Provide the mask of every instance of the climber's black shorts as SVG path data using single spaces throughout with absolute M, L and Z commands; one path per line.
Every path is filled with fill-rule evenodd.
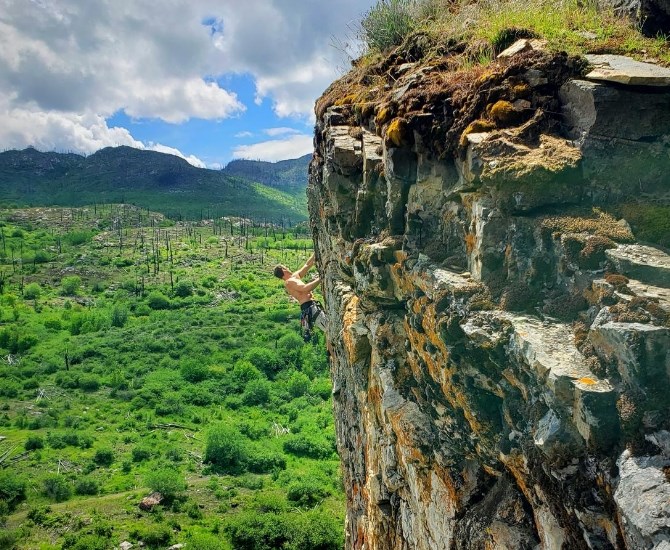
M 305 329 L 310 330 L 315 326 L 324 331 L 326 330 L 327 322 L 326 315 L 321 304 L 313 300 L 302 303 L 301 306 L 301 323 Z

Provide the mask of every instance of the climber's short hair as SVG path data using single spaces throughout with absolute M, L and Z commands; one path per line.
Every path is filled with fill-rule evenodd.
M 278 264 L 274 269 L 273 274 L 278 278 L 282 279 L 284 275 L 284 266 L 280 264 Z

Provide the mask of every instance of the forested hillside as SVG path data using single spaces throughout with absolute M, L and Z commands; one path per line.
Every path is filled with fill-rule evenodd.
M 164 213 L 174 219 L 198 219 L 223 216 L 238 216 L 277 221 L 300 221 L 306 219 L 306 206 L 304 193 L 286 193 L 265 184 L 268 179 L 252 179 L 244 175 L 193 167 L 181 157 L 127 147 L 107 147 L 87 157 L 80 155 L 38 151 L 32 148 L 19 151 L 11 150 L 0 154 L 0 204 L 24 206 L 80 206 L 103 202 L 130 203 Z M 306 180 L 306 165 L 302 180 Z
M 232 160 L 224 169 L 225 173 L 231 176 L 236 176 L 289 192 L 296 192 L 303 193 L 307 183 L 307 169 L 313 155 L 309 154 L 299 158 L 280 161 L 274 163 L 254 160 Z

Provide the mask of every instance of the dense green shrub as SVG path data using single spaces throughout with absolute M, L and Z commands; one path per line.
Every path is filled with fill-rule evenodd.
M 173 498 L 186 489 L 186 483 L 182 474 L 173 468 L 159 468 L 148 473 L 145 479 L 145 481 L 152 491 L 156 491 L 162 494 L 168 500 Z
M 140 446 L 132 449 L 131 453 L 133 462 L 142 462 L 148 460 L 153 457 L 154 451 L 148 447 L 144 446 Z
M 193 533 L 187 540 L 187 548 L 190 550 L 227 550 L 229 547 L 221 538 L 215 535 L 207 533 Z
M 0 550 L 12 550 L 17 547 L 15 546 L 22 534 L 20 530 L 16 530 L 6 529 L 2 528 L 4 529 L 0 529 Z
M 232 546 L 237 550 L 273 550 L 279 548 L 285 548 L 293 550 L 338 550 L 342 548 L 343 542 L 342 530 L 337 520 L 322 512 L 315 511 L 302 514 L 278 513 L 261 513 L 249 511 L 240 514 L 229 520 L 225 528 L 231 539 Z
M 94 375 L 82 375 L 79 380 L 79 386 L 83 391 L 88 392 L 94 392 L 100 389 L 100 381 L 98 377 Z
M 298 456 L 307 457 L 317 459 L 324 459 L 330 457 L 334 451 L 332 445 L 326 441 L 319 439 L 305 437 L 307 436 L 299 435 L 286 440 L 283 444 L 283 448 L 285 452 Z
M 284 366 L 291 367 L 300 368 L 302 362 L 301 358 L 304 342 L 301 337 L 294 333 L 290 333 L 281 337 L 277 342 L 277 353 Z
M 245 462 L 246 468 L 251 472 L 261 474 L 274 472 L 278 470 L 282 470 L 286 468 L 286 461 L 283 455 L 269 450 L 259 447 L 254 449 L 249 450 Z
M 43 494 L 56 502 L 61 502 L 69 499 L 72 493 L 72 485 L 61 475 L 55 474 L 51 474 L 43 479 Z
M 140 529 L 131 530 L 130 535 L 133 538 L 141 541 L 150 548 L 165 548 L 171 542 L 172 536 L 172 531 L 167 525 L 151 525 Z
M 266 375 L 270 379 L 274 379 L 281 367 L 281 363 L 278 359 L 277 354 L 272 350 L 260 347 L 253 347 L 245 354 L 245 359 Z
M 10 511 L 20 502 L 26 498 L 26 484 L 22 477 L 17 476 L 15 473 L 8 470 L 0 470 L 0 500 L 6 502 Z
M 174 294 L 177 296 L 182 298 L 191 296 L 193 293 L 193 286 L 191 282 L 185 281 L 179 281 L 174 287 Z
M 38 299 L 41 295 L 41 286 L 37 283 L 29 283 L 24 289 L 24 297 L 27 299 Z
M 250 380 L 246 385 L 242 398 L 243 403 L 250 406 L 259 405 L 264 405 L 269 401 L 270 395 L 270 384 L 267 380 L 257 379 L 255 380 Z
M 300 397 L 306 394 L 309 388 L 310 384 L 310 380 L 304 373 L 300 372 L 293 372 L 290 377 L 287 383 L 287 388 L 291 396 L 295 398 Z
M 44 447 L 44 441 L 41 437 L 37 436 L 29 436 L 24 446 L 25 450 L 29 451 L 32 450 L 40 449 Z
M 209 370 L 206 364 L 202 362 L 193 360 L 187 360 L 180 365 L 180 372 L 184 379 L 190 382 L 199 382 L 205 380 L 209 374 Z
M 119 305 L 115 305 L 112 310 L 111 315 L 111 326 L 120 328 L 124 327 L 127 322 L 129 314 L 128 310 L 126 307 Z
M 248 382 L 252 380 L 259 379 L 263 377 L 262 373 L 253 365 L 248 361 L 240 360 L 235 363 L 229 377 L 229 383 L 234 391 L 238 392 L 242 392 L 245 388 Z
M 204 458 L 204 462 L 212 464 L 218 470 L 222 472 L 234 474 L 243 471 L 246 463 L 247 455 L 242 435 L 236 429 L 223 425 L 216 425 L 208 433 Z
M 99 490 L 98 484 L 95 480 L 88 478 L 83 478 L 76 481 L 74 490 L 76 495 L 94 495 L 98 494 Z
M 166 310 L 170 308 L 171 304 L 169 298 L 162 293 L 157 291 L 152 291 L 147 298 L 147 304 L 151 309 L 156 310 Z
M 75 275 L 76 276 L 68 276 L 64 277 L 61 281 L 62 293 L 67 296 L 72 296 L 76 295 L 80 288 L 82 282 L 80 277 Z
M 101 448 L 96 451 L 93 457 L 93 461 L 100 466 L 109 467 L 113 463 L 114 459 L 114 454 L 113 450 L 105 448 Z
M 74 533 L 66 536 L 62 548 L 65 550 L 107 550 L 113 546 L 108 538 L 106 537 L 95 534 L 86 534 L 82 535 L 78 533 Z
M 326 486 L 322 480 L 311 478 L 306 478 L 295 481 L 288 486 L 287 493 L 287 498 L 291 501 L 301 506 L 306 506 L 311 507 L 332 494 L 332 491 Z
M 77 246 L 85 243 L 90 240 L 93 235 L 93 232 L 85 230 L 74 230 L 67 233 L 64 237 L 65 241 L 72 245 Z

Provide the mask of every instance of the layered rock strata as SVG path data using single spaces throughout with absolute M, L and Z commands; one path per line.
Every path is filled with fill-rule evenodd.
M 348 505 L 346 539 L 349 549 L 527 549 L 666 548 L 670 540 L 670 257 L 658 246 L 638 244 L 626 221 L 615 215 L 622 202 L 667 204 L 670 190 L 670 89 L 666 86 L 625 86 L 575 70 L 557 82 L 542 68 L 561 63 L 544 54 L 543 62 L 515 72 L 512 82 L 497 81 L 502 90 L 525 89 L 521 115 L 492 125 L 471 126 L 440 148 L 426 129 L 441 125 L 440 110 L 426 104 L 426 112 L 393 120 L 348 104 L 326 107 L 316 124 L 316 152 L 310 169 L 309 208 L 328 315 L 335 418 Z M 388 89 L 397 103 L 421 86 L 427 68 L 409 65 Z M 482 113 L 495 113 L 495 98 L 478 106 Z M 495 68 L 502 75 L 511 61 L 502 59 Z

